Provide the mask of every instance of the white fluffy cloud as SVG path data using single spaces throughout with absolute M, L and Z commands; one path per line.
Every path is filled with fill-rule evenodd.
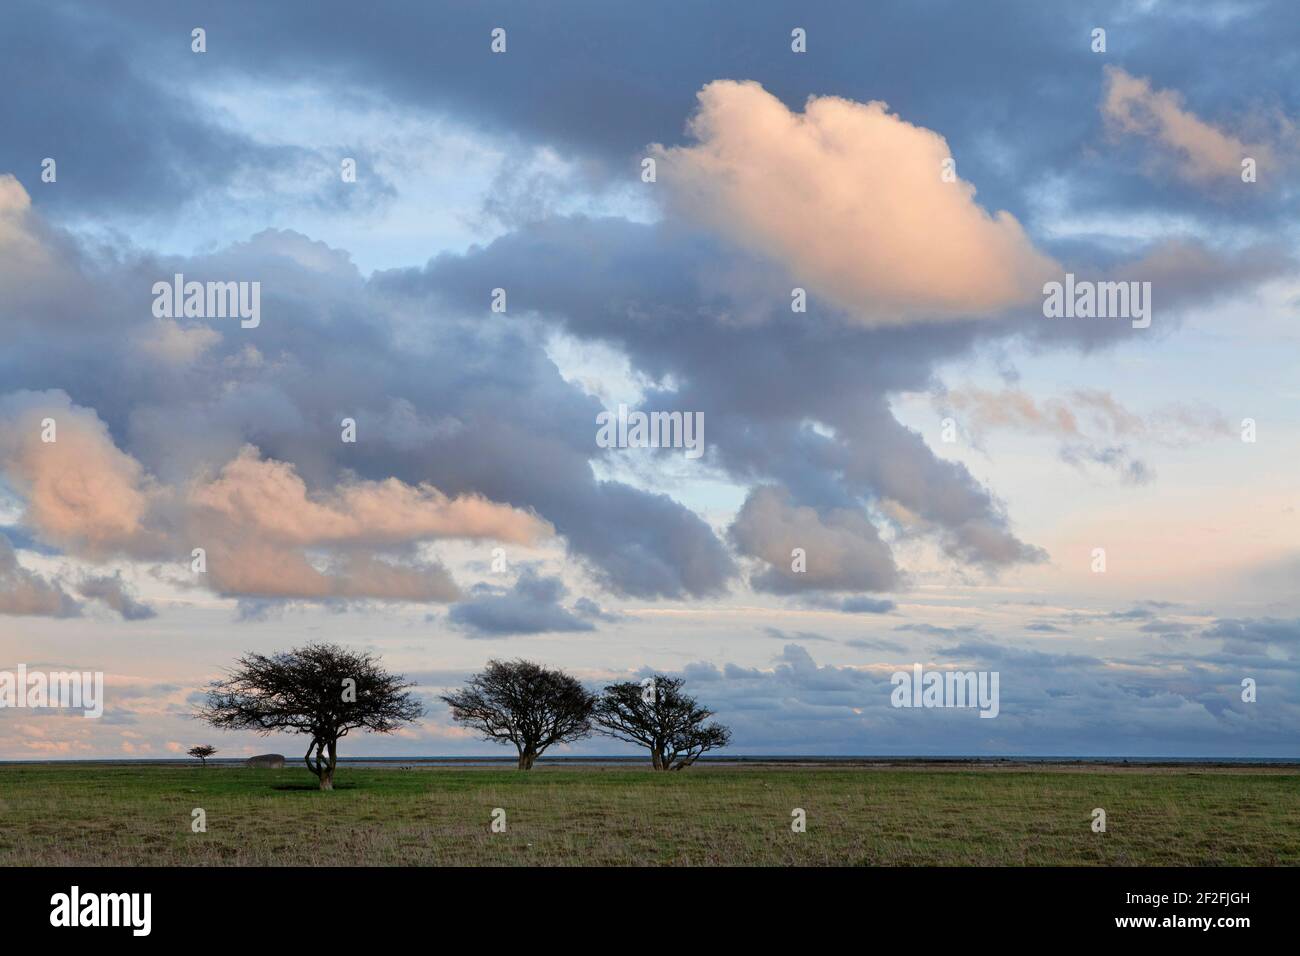
M 810 97 L 802 114 L 793 112 L 755 82 L 716 81 L 704 87 L 690 129 L 698 145 L 656 150 L 665 168 L 661 176 L 676 211 L 753 252 L 784 264 L 793 283 L 828 299 L 867 325 L 976 316 L 1031 301 L 1039 295 L 1043 279 L 1060 268 L 1034 248 L 1018 221 L 1005 210 L 992 215 L 975 202 L 975 187 L 966 181 L 945 182 L 940 174 L 951 153 L 943 136 L 892 115 L 884 102 L 860 103 L 836 97 Z

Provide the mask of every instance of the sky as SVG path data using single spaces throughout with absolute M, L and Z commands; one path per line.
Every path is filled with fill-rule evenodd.
M 733 731 L 731 754 L 1300 757 L 1300 271 L 1297 267 L 1300 23 L 1287 2 L 1127 3 L 599 3 L 91 3 L 19 0 L 5 8 L 0 47 L 0 669 L 103 671 L 104 715 L 0 707 L 0 759 L 170 758 L 208 742 L 226 756 L 304 750 L 299 740 L 213 730 L 191 717 L 204 689 L 240 657 L 326 640 L 373 652 L 414 683 L 427 715 L 394 735 L 347 738 L 341 756 L 493 754 L 500 750 L 453 723 L 438 697 L 493 659 L 525 658 L 570 672 L 589 686 L 674 674 Z M 997 718 L 968 707 L 895 707 L 891 675 L 914 666 L 1000 675 Z M 602 443 L 597 416 L 620 407 L 702 419 L 703 453 Z M 259 283 L 257 322 L 160 308 L 155 283 Z M 1046 289 L 1067 277 L 1147 291 L 1148 315 L 1049 315 Z M 553 754 L 632 753 L 596 736 Z

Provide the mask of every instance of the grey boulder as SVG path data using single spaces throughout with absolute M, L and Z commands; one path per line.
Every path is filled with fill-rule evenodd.
M 252 768 L 281 769 L 285 766 L 285 756 L 278 754 L 267 754 L 250 757 L 246 760 L 244 766 Z

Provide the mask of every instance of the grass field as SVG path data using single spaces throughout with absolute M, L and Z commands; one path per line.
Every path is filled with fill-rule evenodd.
M 1004 768 L 699 766 L 672 775 L 622 767 L 540 767 L 529 773 L 493 768 L 368 769 L 341 767 L 334 793 L 320 793 L 305 768 L 277 771 L 211 767 L 0 765 L 0 865 L 735 865 L 1294 865 L 1300 862 L 1300 775 L 1293 769 L 1031 767 Z M 807 812 L 807 832 L 791 832 L 791 811 L 798 806 Z M 491 813 L 498 806 L 506 811 L 507 832 L 491 833 Z M 206 810 L 207 833 L 191 833 L 192 809 Z M 1091 832 L 1094 807 L 1107 810 L 1107 832 Z

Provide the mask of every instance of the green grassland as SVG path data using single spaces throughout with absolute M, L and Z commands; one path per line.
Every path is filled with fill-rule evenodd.
M 628 767 L 540 766 L 531 772 L 467 767 L 369 769 L 340 766 L 334 793 L 320 793 L 306 769 L 253 770 L 227 766 L 0 765 L 0 865 L 1267 865 L 1300 864 L 1300 774 L 1294 769 L 1060 766 L 959 767 L 699 766 L 667 775 Z M 1093 833 L 1090 824 L 1095 806 L 1107 810 L 1107 833 Z M 791 832 L 791 810 L 806 810 L 807 832 Z M 207 833 L 191 832 L 192 809 L 205 809 Z M 492 810 L 506 810 L 506 833 L 490 832 Z

